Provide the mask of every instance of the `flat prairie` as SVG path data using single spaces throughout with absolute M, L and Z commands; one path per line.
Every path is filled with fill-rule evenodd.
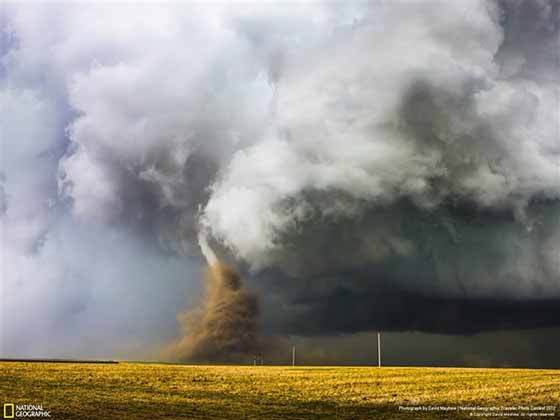
M 115 364 L 0 362 L 0 403 L 42 405 L 43 410 L 49 411 L 52 419 L 93 419 L 97 420 L 150 419 L 389 419 L 497 418 L 560 418 L 560 370 L 448 368 L 368 367 L 302 367 L 248 366 L 196 366 L 176 364 L 134 363 L 123 362 Z

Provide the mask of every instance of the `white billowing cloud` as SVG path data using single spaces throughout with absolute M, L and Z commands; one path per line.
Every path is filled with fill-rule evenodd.
M 279 82 L 276 115 L 278 129 L 287 139 L 280 142 L 271 139 L 235 157 L 222 181 L 216 185 L 206 213 L 209 224 L 243 257 L 251 259 L 253 252 L 242 245 L 266 248 L 272 241 L 274 232 L 283 230 L 279 223 L 291 224 L 291 217 L 282 217 L 272 210 L 278 202 L 305 189 L 341 190 L 356 198 L 382 203 L 390 202 L 400 195 L 417 195 L 421 200 L 429 191 L 429 179 L 434 176 L 441 177 L 448 171 L 441 148 L 427 148 L 418 144 L 411 134 L 399 129 L 399 108 L 406 90 L 417 80 L 436 81 L 439 87 L 463 96 L 466 83 L 484 84 L 496 69 L 492 59 L 499 45 L 501 33 L 482 4 L 472 4 L 472 10 L 456 10 L 456 5 L 439 5 L 432 7 L 397 6 L 380 10 L 374 9 L 371 13 L 383 11 L 383 26 L 381 31 L 378 21 L 365 19 L 343 31 L 333 33 L 315 53 L 296 58 L 293 68 L 286 66 L 285 75 Z M 260 237 L 255 233 L 255 242 L 240 234 L 240 227 L 264 232 Z M 457 31 L 452 38 L 444 35 L 452 28 Z M 465 131 L 473 126 L 459 127 L 453 129 Z M 245 199 L 236 199 L 235 192 L 242 194 Z M 414 49 L 410 48 L 410 39 L 414 39 Z M 233 211 L 228 203 L 236 203 Z
M 149 28 L 131 41 L 132 49 L 142 46 L 142 56 L 108 65 L 98 65 L 83 73 L 77 74 L 70 85 L 70 104 L 81 114 L 70 126 L 70 139 L 83 147 L 79 152 L 86 155 L 91 163 L 113 160 L 120 168 L 154 184 L 163 191 L 164 205 L 183 207 L 188 204 L 182 196 L 187 188 L 183 179 L 183 172 L 189 158 L 197 154 L 204 154 L 219 162 L 228 157 L 236 147 L 252 142 L 266 122 L 272 91 L 265 75 L 245 43 L 227 28 L 191 18 L 182 23 L 183 15 L 174 19 L 169 30 L 166 18 L 160 22 L 166 34 L 158 45 L 152 45 L 154 35 L 160 37 L 159 27 Z M 68 183 L 81 183 L 80 177 L 88 175 L 67 166 Z M 87 200 L 85 195 L 73 199 Z M 116 191 L 124 186 L 114 185 Z
M 111 173 L 101 164 L 97 163 L 86 153 L 86 149 L 82 147 L 62 161 L 60 169 L 63 175 L 59 184 L 62 194 L 73 199 L 73 209 L 75 214 L 86 219 L 102 221 L 100 222 L 115 220 L 119 217 L 123 209 L 123 203 L 115 179 L 111 177 Z

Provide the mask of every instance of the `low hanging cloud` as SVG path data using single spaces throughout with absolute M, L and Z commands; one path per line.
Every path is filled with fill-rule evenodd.
M 2 311 L 2 354 L 30 354 L 33 343 L 41 343 L 50 355 L 62 350 L 47 337 L 66 337 L 69 342 L 96 342 L 96 355 L 167 342 L 176 333 L 175 314 L 200 295 L 200 267 L 204 265 L 196 240 L 200 226 L 209 234 L 229 263 L 260 295 L 264 334 L 324 334 L 382 329 L 451 332 L 557 325 L 560 319 L 554 309 L 560 298 L 560 144 L 558 137 L 560 74 L 558 66 L 559 2 L 552 0 L 395 3 L 306 3 L 288 8 L 280 4 L 243 5 L 165 4 L 126 5 L 8 4 L 1 9 L 0 84 L 2 147 L 0 191 L 2 302 L 31 303 L 34 315 L 28 319 L 7 308 Z M 32 319 L 45 321 L 26 342 L 17 332 L 33 324 Z M 125 328 L 129 331 L 128 344 L 111 343 Z M 148 306 L 151 321 L 138 316 Z M 115 296 L 137 296 L 135 301 L 119 300 Z

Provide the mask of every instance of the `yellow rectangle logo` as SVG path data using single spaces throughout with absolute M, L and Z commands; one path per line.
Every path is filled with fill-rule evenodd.
M 5 403 L 3 406 L 3 416 L 5 419 L 9 419 L 14 418 L 14 404 L 12 403 Z

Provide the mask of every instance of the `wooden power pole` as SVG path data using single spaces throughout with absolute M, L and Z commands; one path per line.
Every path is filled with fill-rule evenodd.
M 380 332 L 378 332 L 377 337 L 377 344 L 378 362 L 378 367 L 381 367 L 381 345 Z

